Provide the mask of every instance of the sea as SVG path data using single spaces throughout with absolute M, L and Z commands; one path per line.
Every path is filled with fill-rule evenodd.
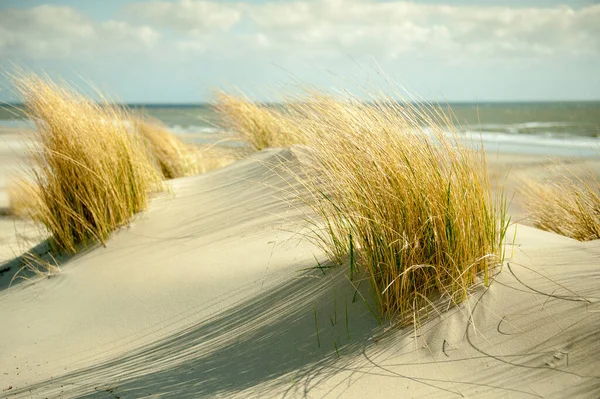
M 463 133 L 466 140 L 483 144 L 488 153 L 508 153 L 555 156 L 584 157 L 600 157 L 600 102 L 588 102 L 466 103 L 454 103 L 439 105 L 445 109 L 452 109 L 454 128 Z M 193 137 L 193 141 L 200 143 L 212 143 L 229 139 L 230 135 L 218 128 L 220 119 L 208 104 L 126 104 L 129 109 L 144 112 L 151 117 L 160 120 L 176 134 L 188 137 Z M 21 111 L 19 106 L 5 106 L 0 106 L 0 127 L 31 128 L 33 124 Z

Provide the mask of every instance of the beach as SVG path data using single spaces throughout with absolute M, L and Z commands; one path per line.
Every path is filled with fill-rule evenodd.
M 600 398 L 600 3 L 596 1 L 541 1 L 269 0 L 125 0 L 121 1 L 5 0 L 0 2 L 0 399 L 275 398 Z
M 105 243 L 65 260 L 58 275 L 8 282 L 18 263 L 10 259 L 25 249 L 16 246 L 15 229 L 20 223 L 5 215 L 0 222 L 1 257 L 11 269 L 0 275 L 0 398 L 93 397 L 98 398 L 301 397 L 597 397 L 600 393 L 600 306 L 600 241 L 584 243 L 529 227 L 521 196 L 515 193 L 518 176 L 543 176 L 554 163 L 547 155 L 488 153 L 488 168 L 496 187 L 505 186 L 512 221 L 505 245 L 506 260 L 489 287 L 475 287 L 464 304 L 448 308 L 439 306 L 412 326 L 391 325 L 374 317 L 368 301 L 368 284 L 352 285 L 342 268 L 330 268 L 325 255 L 301 235 L 307 208 L 289 198 L 289 173 L 297 170 L 296 148 L 267 149 L 213 172 L 169 181 L 169 190 L 153 198 L 149 207 Z M 5 130 L 2 135 L 2 207 L 6 206 L 6 181 L 21 153 L 15 144 L 18 131 Z M 565 159 L 574 170 L 599 170 L 600 158 Z

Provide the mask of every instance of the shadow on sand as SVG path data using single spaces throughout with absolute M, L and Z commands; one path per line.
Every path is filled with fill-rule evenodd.
M 52 269 L 57 268 L 66 263 L 74 257 L 71 255 L 52 255 L 50 251 L 50 243 L 48 238 L 32 247 L 24 253 L 14 258 L 0 264 L 0 291 L 4 290 L 19 283 L 26 282 L 40 275 L 52 275 Z M 39 271 L 37 274 L 36 269 Z
M 102 362 L 11 392 L 12 396 L 43 389 L 45 395 L 49 387 L 60 397 L 135 398 L 154 395 L 165 397 L 188 398 L 226 396 L 244 391 L 244 395 L 261 395 L 253 389 L 268 390 L 269 395 L 305 394 L 317 383 L 333 372 L 331 366 L 334 362 L 338 366 L 360 354 L 364 346 L 379 328 L 379 324 L 372 312 L 372 304 L 362 298 L 369 296 L 362 288 L 358 294 L 341 268 L 306 271 L 280 285 L 268 289 L 246 301 L 146 345 L 136 348 L 114 359 Z

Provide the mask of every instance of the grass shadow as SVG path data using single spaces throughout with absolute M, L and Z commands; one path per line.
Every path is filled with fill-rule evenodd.
M 74 257 L 73 255 L 65 254 L 56 254 L 51 251 L 50 237 L 38 243 L 22 254 L 12 259 L 0 264 L 0 292 L 22 282 L 30 281 L 34 278 L 42 276 L 51 276 L 60 270 L 60 265 L 64 264 Z
M 353 359 L 379 328 L 378 322 L 371 314 L 366 302 L 360 299 L 353 301 L 355 290 L 340 267 L 334 270 L 323 267 L 306 271 L 281 285 L 266 289 L 263 294 L 257 295 L 217 314 L 200 319 L 188 326 L 148 344 L 132 349 L 118 357 L 107 361 L 90 361 L 91 365 L 12 392 L 16 395 L 55 388 L 57 394 L 72 397 L 107 397 L 134 398 L 156 394 L 186 398 L 225 396 L 250 390 L 259 385 L 264 389 L 266 385 L 271 393 L 284 395 L 291 390 L 309 390 L 311 385 L 327 377 L 326 371 L 333 362 Z M 303 380 L 303 387 L 296 386 L 295 381 Z

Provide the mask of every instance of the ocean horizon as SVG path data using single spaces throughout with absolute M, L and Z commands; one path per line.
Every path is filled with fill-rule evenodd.
M 487 102 L 460 102 L 432 103 L 442 108 L 451 110 L 454 125 L 450 127 L 464 133 L 466 139 L 483 144 L 488 152 L 497 152 L 520 153 L 555 156 L 600 157 L 600 101 L 489 101 Z M 183 135 L 193 134 L 193 142 L 206 143 L 219 141 L 224 135 L 219 126 L 219 117 L 211 108 L 211 104 L 207 102 L 197 103 L 122 103 L 118 105 L 137 111 L 142 111 L 150 117 L 159 120 L 176 134 Z M 22 111 L 23 103 L 4 104 L 0 109 L 0 127 L 22 129 L 31 129 L 33 124 Z M 278 106 L 276 102 L 263 102 L 267 105 Z M 414 102 L 412 104 L 426 104 Z

